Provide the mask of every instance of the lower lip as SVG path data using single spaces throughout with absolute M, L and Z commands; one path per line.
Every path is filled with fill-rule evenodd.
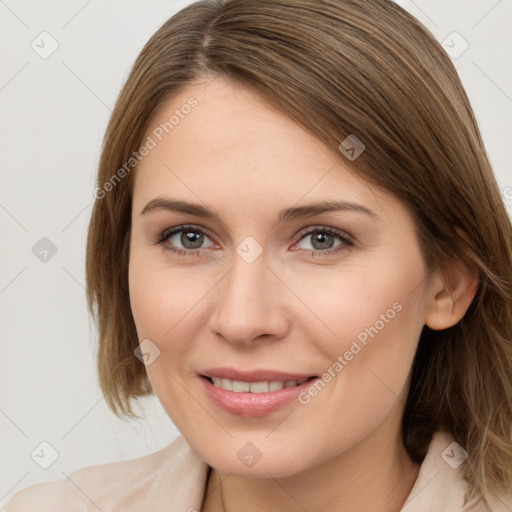
M 262 393 L 238 392 L 229 391 L 216 386 L 205 377 L 199 376 L 208 397 L 220 408 L 230 413 L 243 417 L 252 418 L 265 416 L 283 407 L 295 399 L 304 391 L 318 379 L 312 379 L 294 387 L 284 388 L 277 391 Z

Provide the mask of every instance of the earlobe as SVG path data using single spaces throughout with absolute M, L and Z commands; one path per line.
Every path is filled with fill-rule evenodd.
M 431 296 L 426 315 L 425 324 L 430 328 L 434 330 L 441 330 L 449 328 L 459 322 L 464 316 L 472 302 L 476 294 L 479 282 L 478 277 L 465 268 L 453 265 L 441 274 L 438 274 L 432 279 Z

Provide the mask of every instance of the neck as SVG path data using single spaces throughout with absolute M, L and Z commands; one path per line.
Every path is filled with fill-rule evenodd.
M 241 510 L 245 512 L 259 512 L 273 510 L 288 512 L 303 510 L 310 512 L 338 512 L 342 511 L 395 512 L 400 511 L 410 492 L 419 472 L 419 465 L 410 459 L 402 443 L 400 430 L 396 429 L 395 435 L 391 436 L 389 432 L 375 431 L 349 450 L 317 466 L 286 477 L 278 478 L 253 479 L 220 474 L 212 469 L 206 492 L 207 497 L 201 512 L 223 511 L 222 498 L 225 506 L 225 512 L 235 512 Z

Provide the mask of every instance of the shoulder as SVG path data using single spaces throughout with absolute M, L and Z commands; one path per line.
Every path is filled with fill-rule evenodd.
M 20 512 L 24 511 L 37 512 L 91 512 L 138 511 L 144 508 L 155 511 L 174 511 L 178 502 L 195 503 L 199 506 L 205 483 L 208 466 L 192 450 L 181 434 L 177 439 L 163 449 L 148 455 L 131 460 L 85 467 L 60 480 L 36 484 L 17 492 L 0 512 Z

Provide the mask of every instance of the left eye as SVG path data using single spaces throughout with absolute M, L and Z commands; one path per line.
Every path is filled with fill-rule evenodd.
M 340 246 L 342 245 L 349 246 L 353 245 L 353 244 L 349 237 L 340 232 L 324 228 L 316 228 L 318 229 L 311 230 L 301 235 L 299 243 L 309 238 L 309 247 L 300 247 L 304 250 L 311 250 L 325 252 Z M 339 243 L 334 243 L 338 239 Z

